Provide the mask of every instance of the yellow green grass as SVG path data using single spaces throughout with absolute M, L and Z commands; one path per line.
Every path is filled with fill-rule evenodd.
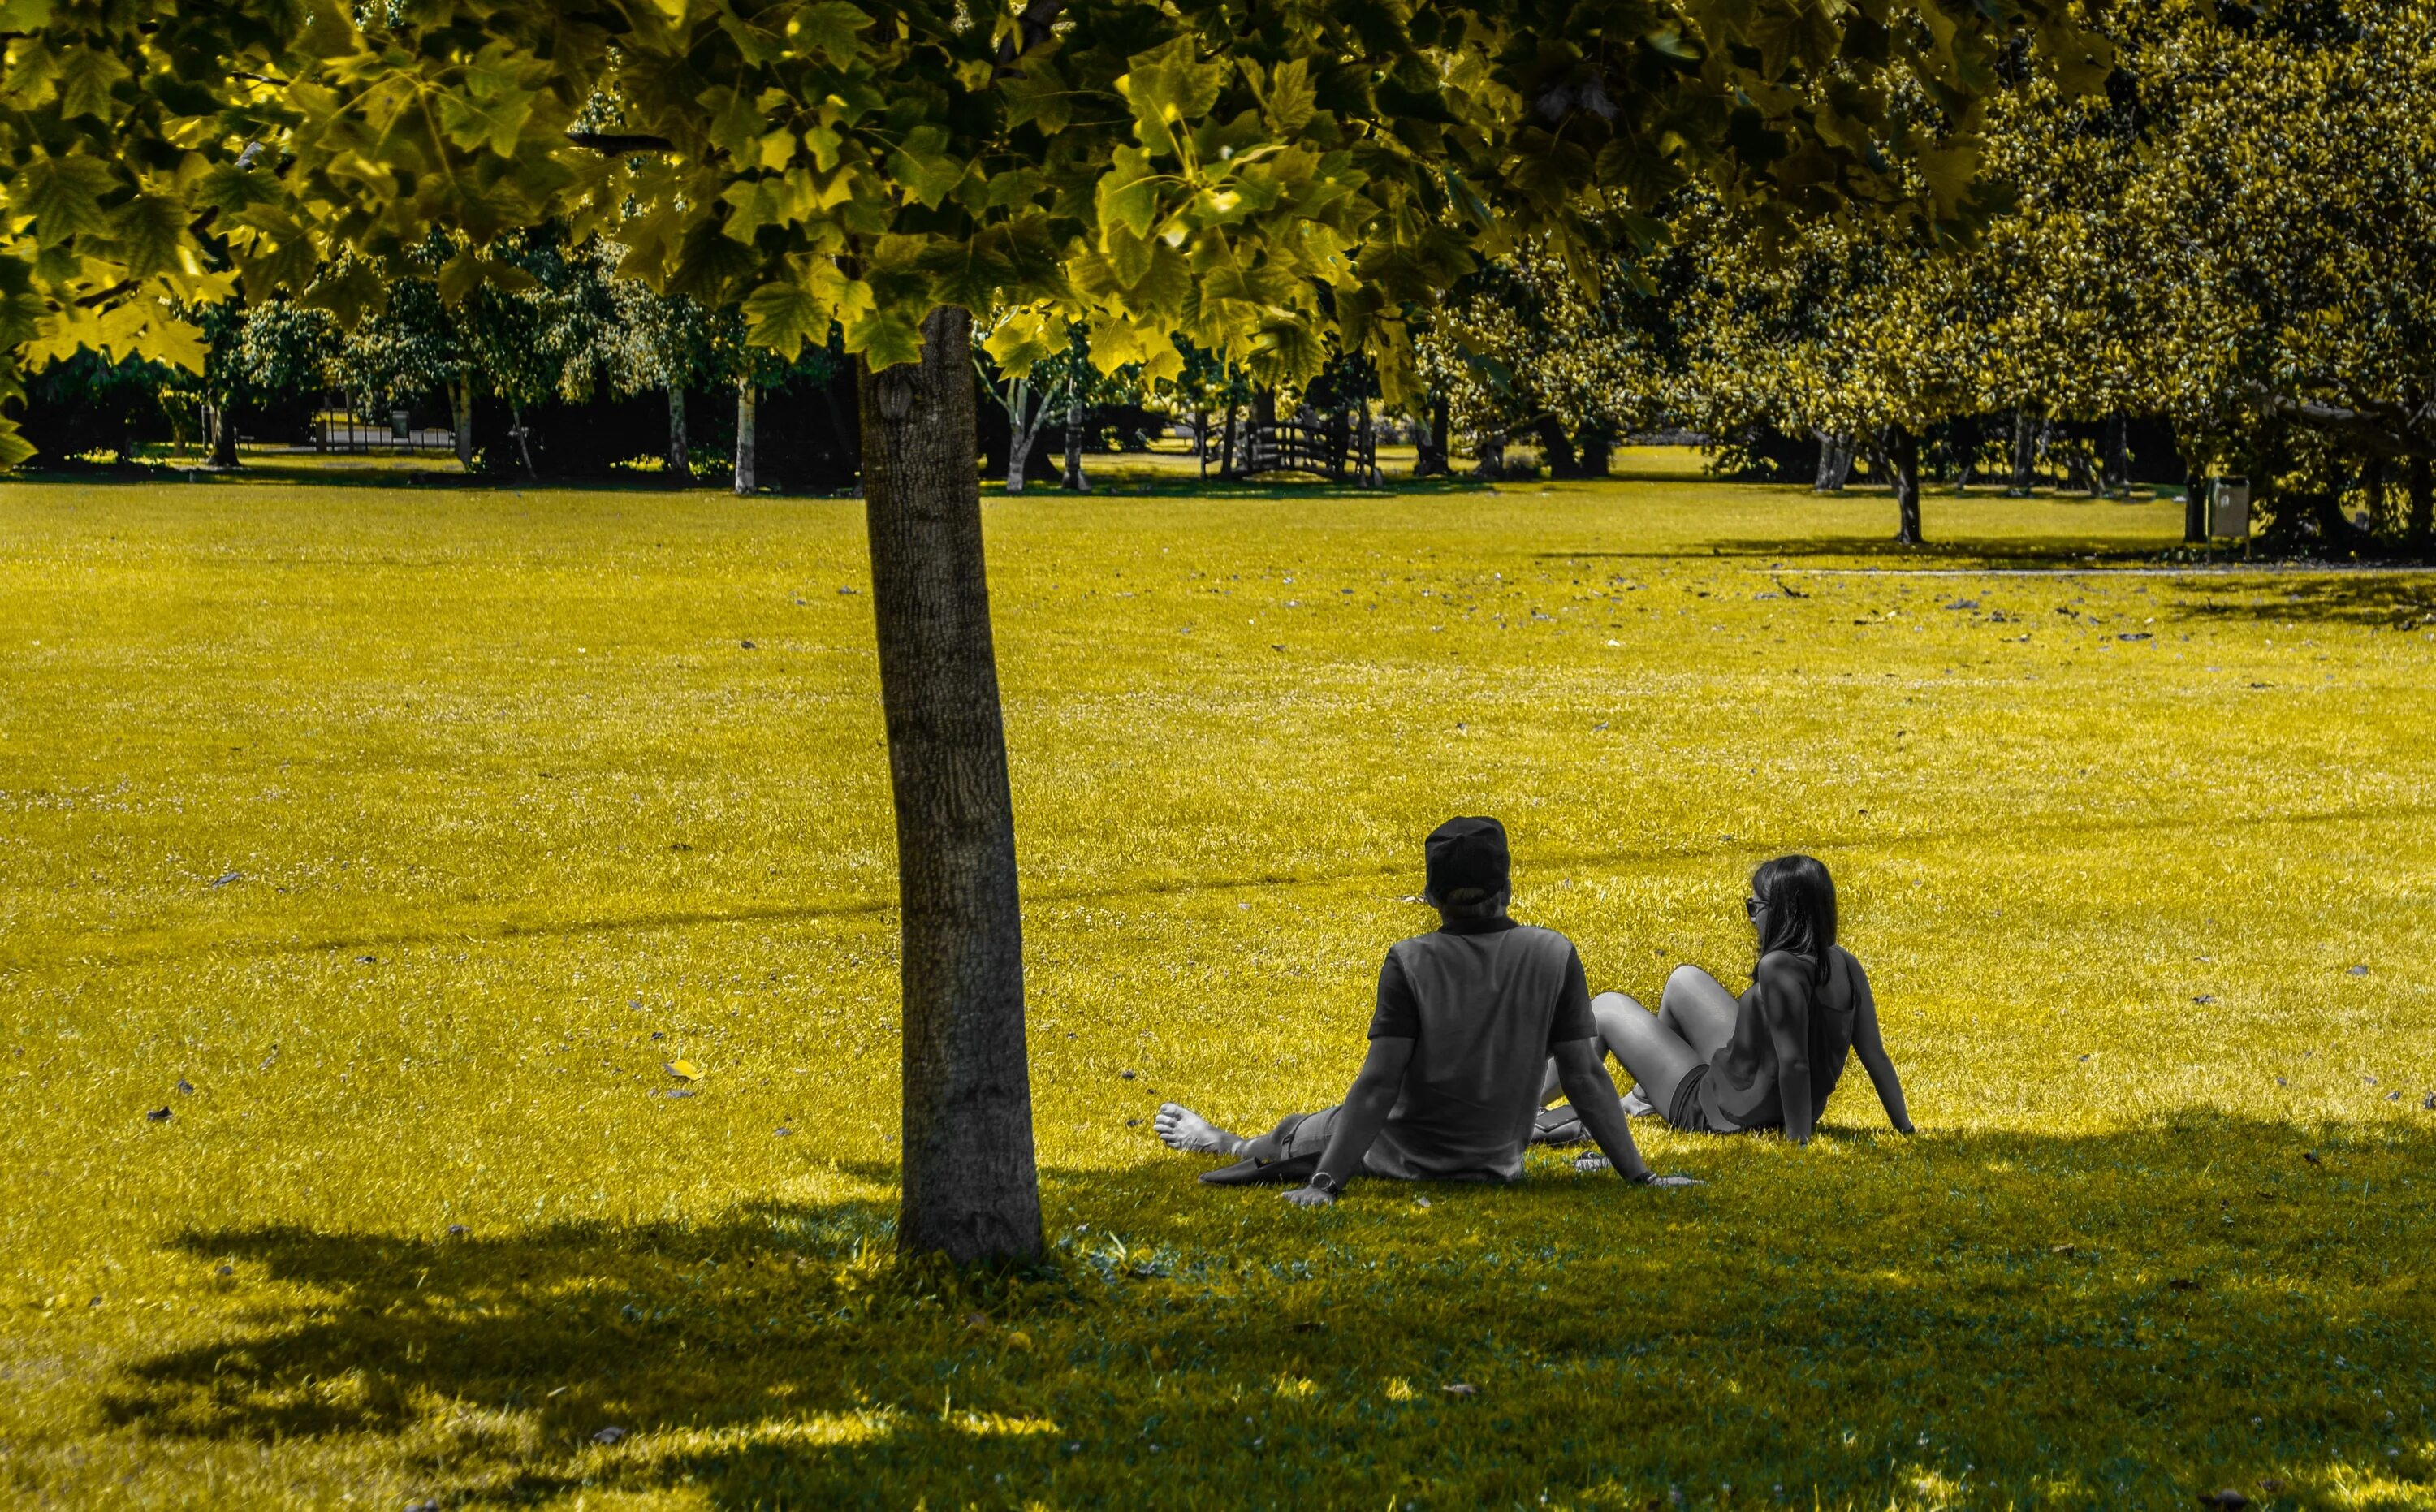
M 25 484 L 0 488 L 0 1500 L 29 1505 L 459 1506 L 2174 1506 L 2225 1486 L 2272 1505 L 2436 1505 L 2429 1267 L 2436 933 L 2436 577 L 2315 572 L 2157 574 L 2178 507 L 1932 497 L 1933 552 L 1892 553 L 1888 502 L 1680 480 L 1374 496 L 1328 490 L 992 502 L 988 521 L 1027 903 L 1034 1091 L 1053 1267 L 1030 1278 L 958 1284 L 890 1264 L 896 1110 L 892 847 L 859 504 L 622 493 Z M 1517 1189 L 1363 1187 L 1327 1213 L 1200 1187 L 1146 1121 L 1165 1096 L 1245 1126 L 1334 1100 L 1356 1064 L 1380 954 L 1418 929 L 1418 837 L 1454 812 L 1502 815 L 1518 846 L 1518 912 L 1577 939 L 1595 984 L 1652 996 L 1677 960 L 1745 966 L 1742 881 L 1766 855 L 1801 847 L 1832 864 L 1923 1136 L 1897 1139 L 1853 1074 L 1810 1150 L 1637 1131 L 1656 1164 L 1710 1185 L 1651 1193 L 1539 1156 Z

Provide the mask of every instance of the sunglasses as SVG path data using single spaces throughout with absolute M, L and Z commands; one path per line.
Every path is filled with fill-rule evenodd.
M 1747 919 L 1755 919 L 1757 914 L 1765 905 L 1754 896 L 1747 896 L 1745 903 Z

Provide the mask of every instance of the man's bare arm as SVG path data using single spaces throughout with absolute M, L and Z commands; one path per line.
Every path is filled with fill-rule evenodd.
M 1569 1104 L 1619 1174 L 1633 1182 L 1647 1182 L 1653 1174 L 1639 1152 L 1595 1039 L 1563 1042 L 1552 1047 L 1557 1073 Z
M 1400 1097 L 1416 1041 L 1407 1037 L 1383 1037 L 1370 1040 L 1366 1059 L 1345 1099 L 1317 1171 L 1331 1176 L 1339 1190 L 1363 1169 L 1364 1159 Z M 1322 1205 L 1331 1199 L 1327 1193 L 1306 1186 L 1284 1194 L 1291 1200 Z

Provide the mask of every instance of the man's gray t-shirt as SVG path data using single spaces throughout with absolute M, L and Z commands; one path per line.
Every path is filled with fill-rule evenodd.
M 1407 1037 L 1416 1041 L 1401 1097 L 1365 1161 L 1370 1173 L 1401 1179 L 1518 1180 L 1540 1100 L 1547 1057 L 1553 1045 L 1595 1036 L 1583 965 L 1573 945 L 1562 934 L 1500 918 L 1457 924 L 1394 945 L 1383 968 L 1370 1038 Z

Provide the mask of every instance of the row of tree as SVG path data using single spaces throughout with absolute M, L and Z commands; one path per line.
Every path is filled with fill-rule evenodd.
M 2133 416 L 2161 421 L 2196 495 L 2210 475 L 2245 475 L 2276 534 L 2344 553 L 2400 539 L 2428 545 L 2436 420 L 2436 14 L 2421 0 L 2132 0 L 2106 12 L 2115 58 L 2102 91 L 2072 92 L 2008 57 L 2010 86 L 1988 96 L 1975 178 L 1931 159 L 1915 164 L 1915 193 L 1983 200 L 1977 234 L 1957 241 L 1917 222 L 1818 219 L 1784 235 L 1698 185 L 1673 198 L 1650 250 L 1609 259 L 1592 293 L 1552 253 L 1512 256 L 1468 280 L 1423 347 L 1423 369 L 1452 395 L 1454 422 L 1490 454 L 1503 437 L 1528 436 L 1560 468 L 1623 432 L 1671 422 L 1731 440 L 1776 430 L 1814 439 L 1819 486 L 1837 487 L 1856 458 L 1875 454 L 1903 499 L 1903 534 L 1917 540 L 1922 443 L 1933 439 L 1957 482 L 1992 473 L 2018 488 L 2049 449 L 2093 491 L 2129 480 Z

